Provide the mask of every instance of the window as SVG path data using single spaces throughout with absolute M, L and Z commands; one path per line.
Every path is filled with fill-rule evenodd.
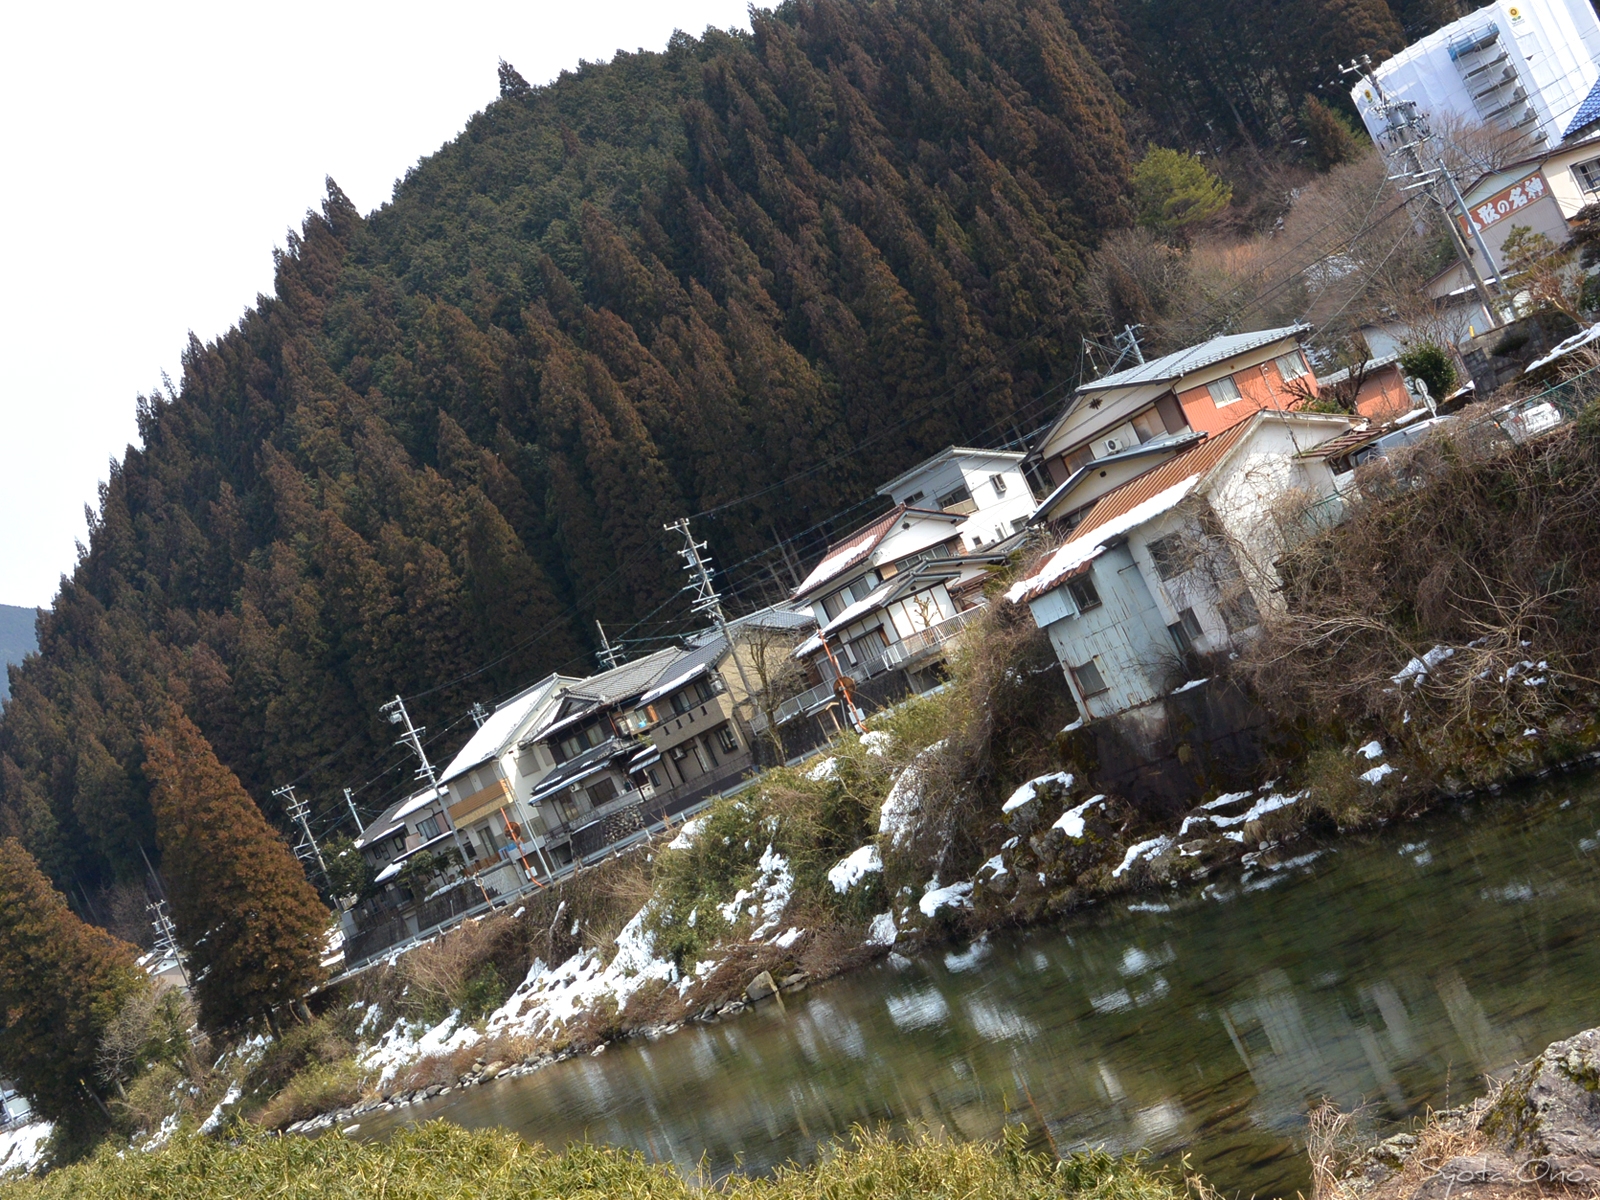
M 686 713 L 695 706 L 696 700 L 689 690 L 685 689 L 674 693 L 671 699 L 672 710 L 676 714 L 681 715 Z
M 441 831 L 437 817 L 429 816 L 421 821 L 418 826 L 419 833 L 425 841 L 438 837 Z
M 1141 444 L 1166 435 L 1165 423 L 1156 408 L 1152 406 L 1132 419 L 1131 423 Z
M 1185 608 L 1179 611 L 1179 621 L 1168 627 L 1180 653 L 1188 654 L 1195 650 L 1194 640 L 1203 635 L 1203 629 L 1192 608 Z
M 906 496 L 903 503 L 909 506 L 913 506 L 925 498 L 925 492 L 920 490 Z
M 1101 600 L 1091 578 L 1086 575 L 1068 582 L 1067 589 L 1080 613 L 1097 607 L 1101 604 Z
M 733 754 L 738 751 L 739 745 L 737 737 L 730 725 L 726 723 L 717 729 L 716 733 L 718 746 L 724 754 Z
M 1108 688 L 1099 669 L 1097 660 L 1092 659 L 1085 663 L 1072 668 L 1073 674 L 1083 695 L 1090 696 L 1105 692 Z
M 591 807 L 598 807 L 615 797 L 618 791 L 615 781 L 609 777 L 604 777 L 588 788 L 586 794 Z
M 997 495 L 1002 497 L 1007 494 L 1007 485 L 1002 474 L 991 474 L 990 481 Z
M 403 829 L 393 838 L 392 847 L 394 853 L 402 853 L 406 848 L 407 839 L 406 834 Z
M 1185 553 L 1183 545 L 1183 536 L 1177 532 L 1147 543 L 1147 548 L 1158 577 L 1164 581 L 1169 580 L 1185 571 L 1189 565 L 1189 555 Z
M 1089 464 L 1094 460 L 1093 448 L 1086 445 L 1061 457 L 1068 477 Z
M 938 497 L 937 504 L 941 510 L 948 511 L 955 509 L 963 513 L 974 511 L 976 506 L 972 503 L 970 491 L 964 483 Z
M 1580 188 L 1587 193 L 1600 193 L 1600 158 L 1595 158 L 1575 165 L 1571 168 L 1574 176 Z
M 562 740 L 560 746 L 566 761 L 575 758 L 586 750 L 600 744 L 603 738 L 600 726 L 596 725 L 582 730 Z
M 1236 382 L 1232 376 L 1227 376 L 1206 386 L 1215 405 L 1220 408 L 1241 400 L 1242 395 Z
M 1275 362 L 1282 380 L 1286 383 L 1309 374 L 1309 367 L 1302 352 L 1298 348 L 1276 358 Z
M 859 579 L 850 584 L 846 590 L 852 602 L 858 602 L 866 598 L 878 586 L 879 578 L 875 571 L 869 571 Z
M 836 618 L 846 605 L 847 601 L 844 593 L 840 592 L 824 598 L 821 602 L 828 621 Z
M 1260 623 L 1260 614 L 1254 598 L 1248 590 L 1241 586 L 1233 594 L 1226 597 L 1220 607 L 1224 622 L 1230 634 L 1237 633 L 1250 628 Z
M 648 767 L 645 772 L 650 784 L 654 788 L 659 789 L 661 785 L 657 771 L 655 767 Z

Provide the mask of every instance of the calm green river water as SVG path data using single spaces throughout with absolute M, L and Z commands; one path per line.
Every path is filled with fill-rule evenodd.
M 638 1042 L 364 1121 L 361 1136 L 379 1135 L 397 1123 L 443 1117 L 469 1127 L 502 1126 L 554 1147 L 583 1139 L 629 1146 L 691 1172 L 703 1161 L 713 1175 L 809 1159 L 818 1143 L 857 1124 L 934 1127 L 968 1138 L 993 1138 L 1007 1121 L 1021 1121 L 1057 1147 L 1149 1148 L 1162 1158 L 1185 1154 L 1225 1192 L 1286 1197 L 1309 1185 L 1298 1137 L 1308 1107 L 1324 1094 L 1347 1106 L 1368 1104 L 1374 1120 L 1397 1119 L 1477 1093 L 1480 1076 L 1531 1056 L 1552 1040 L 1600 1023 L 1600 780 L 1592 777 L 1479 803 L 1328 848 L 1296 847 L 1302 861 L 1273 873 L 1234 871 L 1195 887 L 1090 911 L 1061 924 L 876 966 L 711 1027 L 689 1026 L 654 1043 Z

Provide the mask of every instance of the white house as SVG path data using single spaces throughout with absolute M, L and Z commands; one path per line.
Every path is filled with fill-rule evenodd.
M 969 517 L 958 527 L 964 550 L 973 551 L 1008 539 L 1023 530 L 1034 506 L 1034 498 L 1022 469 L 1025 453 L 952 446 L 881 486 L 877 493 L 909 507 L 933 509 Z
M 541 838 L 530 836 L 530 800 L 537 784 L 557 766 L 548 750 L 527 739 L 550 721 L 567 690 L 581 683 L 577 678 L 553 674 L 498 705 L 439 775 L 440 785 L 448 794 L 448 816 L 461 832 L 474 867 L 496 866 L 528 856 L 536 863 L 544 845 Z
M 1048 633 L 1082 713 L 1090 717 L 1108 716 L 1159 698 L 1184 681 L 1191 656 L 1227 650 L 1259 623 L 1261 609 L 1277 602 L 1276 561 L 1292 542 L 1328 519 L 1327 506 L 1338 501 L 1327 460 L 1304 453 L 1352 428 L 1344 416 L 1261 411 L 1222 432 L 1196 440 L 1189 448 L 1101 497 L 1074 528 L 1069 539 L 1007 593 L 1012 602 L 1027 603 L 1037 624 Z

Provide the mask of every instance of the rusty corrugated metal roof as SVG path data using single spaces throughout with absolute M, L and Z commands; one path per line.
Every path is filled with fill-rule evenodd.
M 1109 523 L 1170 488 L 1191 477 L 1202 476 L 1218 463 L 1241 439 L 1257 414 L 1253 413 L 1219 433 L 1202 439 L 1197 444 L 1147 472 L 1121 485 L 1098 500 L 1071 533 L 1074 541 Z

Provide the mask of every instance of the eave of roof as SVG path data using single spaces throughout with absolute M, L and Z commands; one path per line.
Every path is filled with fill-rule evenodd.
M 995 450 L 956 445 L 952 445 L 903 472 L 876 490 L 877 494 L 890 495 L 904 482 L 957 456 L 981 457 L 1016 462 L 1022 461 L 1026 456 L 1023 452 Z
M 1191 444 L 1208 436 L 1205 432 L 1193 431 L 1147 442 L 1118 453 L 1094 460 L 1077 470 L 1040 502 L 1028 519 L 1029 524 L 1036 524 L 1048 518 L 1045 514 L 1096 470 L 1102 470 L 1108 465 L 1165 452 L 1179 452 Z
M 1294 338 L 1311 331 L 1312 327 L 1304 322 L 1290 326 L 1237 334 L 1219 335 L 1201 343 L 1082 385 L 1076 390 L 1078 395 L 1144 384 L 1169 382 L 1178 380 L 1193 372 L 1278 341 Z

